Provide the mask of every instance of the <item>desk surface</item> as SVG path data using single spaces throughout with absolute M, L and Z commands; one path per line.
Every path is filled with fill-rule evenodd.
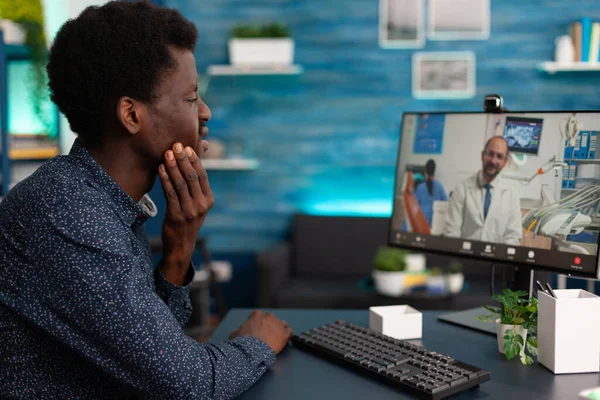
M 509 361 L 497 351 L 496 337 L 489 334 L 470 330 L 436 320 L 437 311 L 425 311 L 423 315 L 423 340 L 411 342 L 448 355 L 459 360 L 491 371 L 491 380 L 476 388 L 453 397 L 453 399 L 554 399 L 559 400 L 576 399 L 579 392 L 585 389 L 600 386 L 600 373 L 588 374 L 555 375 L 540 364 L 524 366 L 516 359 Z M 371 398 L 381 400 L 410 398 L 404 392 L 306 352 L 295 348 L 290 344 L 282 352 L 273 366 L 255 385 L 242 395 L 241 399 L 364 399 Z M 358 310 L 297 310 L 282 309 L 272 310 L 278 317 L 287 321 L 296 333 L 340 319 L 368 327 L 368 311 Z M 251 311 L 247 309 L 232 309 L 212 336 L 211 342 L 222 341 L 246 319 Z

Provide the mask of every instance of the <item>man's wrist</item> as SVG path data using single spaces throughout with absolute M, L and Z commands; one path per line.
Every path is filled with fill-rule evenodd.
M 159 265 L 160 272 L 168 282 L 174 285 L 180 286 L 184 286 L 186 279 L 188 270 L 191 264 L 191 260 L 179 256 L 173 255 L 164 254 L 162 259 Z

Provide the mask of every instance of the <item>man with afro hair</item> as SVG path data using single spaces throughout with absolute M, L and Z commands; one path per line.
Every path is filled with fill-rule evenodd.
M 256 311 L 222 344 L 199 343 L 182 331 L 192 311 L 188 290 L 195 274 L 191 261 L 198 232 L 214 200 L 201 158 L 209 143 L 204 140 L 211 112 L 198 95 L 198 78 L 193 54 L 198 30 L 177 11 L 148 4 L 113 1 L 99 7 L 90 7 L 61 27 L 51 48 L 47 69 L 51 96 L 77 136 L 69 155 L 55 157 L 13 188 L 0 205 L 0 398 L 31 398 L 92 399 L 135 398 L 166 399 L 234 398 L 255 383 L 274 361 L 293 333 L 288 324 L 271 314 Z M 162 231 L 163 255 L 157 267 L 153 266 L 143 222 L 158 212 L 148 194 L 158 174 L 167 203 Z

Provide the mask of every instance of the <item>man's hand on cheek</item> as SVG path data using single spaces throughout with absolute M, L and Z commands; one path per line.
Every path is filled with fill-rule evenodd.
M 162 230 L 163 256 L 160 266 L 160 271 L 169 282 L 180 286 L 184 284 L 199 230 L 214 201 L 207 174 L 196 152 L 189 147 L 184 148 L 180 143 L 176 143 L 173 148 L 165 153 L 165 161 L 159 168 L 159 176 L 167 204 L 167 208 Z

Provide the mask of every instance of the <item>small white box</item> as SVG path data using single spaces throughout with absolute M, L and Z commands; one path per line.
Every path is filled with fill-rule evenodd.
M 569 290 L 554 290 L 557 299 L 543 292 L 538 292 L 538 362 L 546 367 L 556 374 L 600 372 L 600 297 L 584 290 L 576 289 Z
M 412 339 L 420 339 L 422 336 L 422 313 L 407 305 L 398 305 L 396 306 L 382 306 L 369 308 L 369 328 L 378 332 L 401 340 Z

